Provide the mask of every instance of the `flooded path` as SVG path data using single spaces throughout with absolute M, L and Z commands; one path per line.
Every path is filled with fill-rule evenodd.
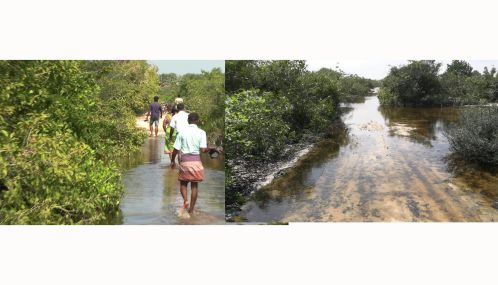
M 487 173 L 470 170 L 456 176 L 450 169 L 445 159 L 449 152 L 449 145 L 443 133 L 448 123 L 458 119 L 458 110 L 454 108 L 404 108 L 384 109 L 379 107 L 378 97 L 367 97 L 364 103 L 345 105 L 352 110 L 343 115 L 343 120 L 349 129 L 343 134 L 337 134 L 333 140 L 321 142 L 287 174 L 277 179 L 253 195 L 250 201 L 243 206 L 241 218 L 250 222 L 389 221 L 498 221 L 498 210 L 492 207 L 493 200 L 498 197 L 498 177 Z
M 224 160 L 222 156 L 211 160 L 208 155 L 203 155 L 202 159 L 205 170 L 205 180 L 199 184 L 199 191 L 194 214 L 188 219 L 180 215 L 180 209 L 183 204 L 183 200 L 179 192 L 178 169 L 171 170 L 169 156 L 163 153 L 164 138 L 161 134 L 158 138 L 148 138 L 144 144 L 140 152 L 125 162 L 123 166 L 126 169 L 123 174 L 125 188 L 123 197 L 121 201 L 122 223 L 128 224 L 224 224 Z M 190 185 L 188 192 L 190 197 Z

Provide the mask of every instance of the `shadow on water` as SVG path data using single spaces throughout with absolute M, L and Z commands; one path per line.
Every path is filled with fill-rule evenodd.
M 189 218 L 184 217 L 180 209 L 183 201 L 179 192 L 178 170 L 170 168 L 169 156 L 163 153 L 164 137 L 147 139 L 140 152 L 132 154 L 120 163 L 123 170 L 124 194 L 120 205 L 123 224 L 224 224 L 224 158 L 221 154 L 217 159 L 210 159 L 208 155 L 202 155 L 202 160 L 205 170 L 205 180 L 199 184 L 199 193 L 194 214 Z
M 463 167 L 458 172 L 448 160 L 449 145 L 444 133 L 448 125 L 458 119 L 459 112 L 458 108 L 381 108 L 377 97 L 366 97 L 365 102 L 344 104 L 343 108 L 351 110 L 342 116 L 348 131 L 336 132 L 333 138 L 319 143 L 288 172 L 254 194 L 248 203 L 243 206 L 240 219 L 250 222 L 351 221 L 498 221 L 498 211 L 491 206 L 498 197 L 498 178 L 496 174 Z

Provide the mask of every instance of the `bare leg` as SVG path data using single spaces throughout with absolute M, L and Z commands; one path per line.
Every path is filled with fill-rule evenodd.
M 184 201 L 184 207 L 185 209 L 188 208 L 188 194 L 187 192 L 188 182 L 184 181 L 180 181 L 180 190 L 182 197 Z
M 155 135 L 157 138 L 158 134 L 158 127 L 156 124 L 155 129 Z
M 150 124 L 150 137 L 152 137 L 153 133 L 153 124 Z
M 197 197 L 198 191 L 198 182 L 191 182 L 191 201 L 189 211 L 190 215 L 191 214 L 193 213 Z

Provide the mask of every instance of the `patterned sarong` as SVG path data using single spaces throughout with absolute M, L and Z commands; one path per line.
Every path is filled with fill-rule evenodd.
M 179 167 L 179 176 L 178 180 L 182 181 L 193 182 L 199 182 L 203 181 L 204 177 L 204 169 L 201 160 L 200 155 L 182 154 L 181 157 L 181 161 Z

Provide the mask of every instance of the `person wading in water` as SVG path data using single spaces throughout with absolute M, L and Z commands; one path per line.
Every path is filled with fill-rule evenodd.
M 159 98 L 158 96 L 154 96 L 154 101 L 150 106 L 149 111 L 146 117 L 146 121 L 149 116 L 150 116 L 150 122 L 149 120 L 150 130 L 150 137 L 152 137 L 153 133 L 153 125 L 155 125 L 155 135 L 157 138 L 158 132 L 159 121 L 161 117 L 162 119 L 162 108 L 161 106 L 158 102 Z
M 171 114 L 167 114 L 164 119 L 163 122 L 163 128 L 165 132 L 165 146 L 164 153 L 169 155 L 170 160 L 171 162 L 172 157 L 172 153 L 174 149 L 174 144 L 176 137 L 177 133 L 176 133 L 175 129 L 170 126 L 171 120 L 172 120 L 172 116 L 176 114 L 177 112 L 176 107 L 172 107 Z
M 196 112 L 188 114 L 188 125 L 179 131 L 175 141 L 171 161 L 171 169 L 175 168 L 175 158 L 179 152 L 180 153 L 179 174 L 178 179 L 180 182 L 180 191 L 184 201 L 183 209 L 188 209 L 189 214 L 193 214 L 198 192 L 198 183 L 204 180 L 204 169 L 201 160 L 200 154 L 201 152 L 205 153 L 211 151 L 207 146 L 207 141 L 206 132 L 198 127 L 199 116 Z M 188 202 L 188 195 L 187 191 L 188 187 L 188 183 L 191 183 L 191 195 L 190 206 Z

